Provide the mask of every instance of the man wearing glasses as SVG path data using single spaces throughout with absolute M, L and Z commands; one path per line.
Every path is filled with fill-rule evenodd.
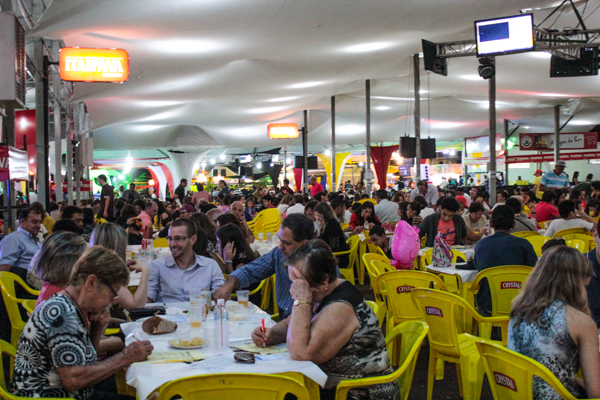
M 193 250 L 193 246 L 197 239 L 195 226 L 189 219 L 179 219 L 170 224 L 168 238 L 171 255 L 154 260 L 149 265 L 150 274 L 148 292 L 148 302 L 162 302 L 166 303 L 181 302 L 189 302 L 189 289 L 209 289 L 213 291 L 223 285 L 224 281 L 223 273 L 215 261 L 195 254 Z

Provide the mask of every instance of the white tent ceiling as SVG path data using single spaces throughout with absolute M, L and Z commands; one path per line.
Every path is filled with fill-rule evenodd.
M 299 150 L 300 140 L 270 142 L 265 129 L 270 122 L 298 122 L 302 127 L 302 110 L 310 109 L 309 138 L 311 146 L 327 146 L 330 142 L 330 96 L 337 95 L 337 143 L 342 146 L 365 144 L 365 79 L 372 79 L 372 142 L 397 142 L 399 136 L 412 131 L 413 92 L 410 80 L 411 54 L 421 52 L 421 38 L 436 42 L 473 39 L 473 21 L 519 13 L 520 8 L 541 7 L 534 15 L 539 24 L 558 3 L 527 0 L 482 1 L 478 0 L 380 0 L 358 1 L 328 0 L 306 1 L 260 0 L 54 0 L 33 31 L 34 35 L 63 40 L 67 46 L 122 48 L 129 52 L 131 73 L 125 84 L 76 83 L 73 101 L 85 101 L 89 111 L 91 129 L 96 132 L 96 149 L 103 150 L 170 148 L 198 152 L 213 149 L 208 155 L 245 148 L 289 146 L 291 151 Z M 558 103 L 575 116 L 565 130 L 586 130 L 600 123 L 597 98 L 600 77 L 549 78 L 549 55 L 542 52 L 497 57 L 498 121 L 506 118 L 535 130 L 552 131 L 552 107 Z M 448 77 L 422 72 L 422 132 L 439 140 L 449 141 L 485 133 L 488 127 L 487 82 L 477 76 L 478 61 L 474 56 L 450 60 Z M 600 0 L 575 1 L 589 28 L 600 28 Z M 555 22 L 553 16 L 543 25 L 561 29 L 578 25 L 573 10 L 566 7 Z

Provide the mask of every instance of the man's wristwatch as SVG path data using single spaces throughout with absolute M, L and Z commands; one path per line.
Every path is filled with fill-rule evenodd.
M 310 306 L 311 302 L 310 301 L 300 300 L 295 300 L 293 303 L 294 307 L 295 306 L 302 304 L 309 304 Z

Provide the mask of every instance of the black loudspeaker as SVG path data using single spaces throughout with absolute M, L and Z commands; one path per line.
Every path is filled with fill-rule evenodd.
M 436 143 L 435 139 L 421 139 L 421 158 L 424 159 L 430 159 L 437 158 L 436 147 Z
M 580 51 L 580 60 L 569 60 L 553 55 L 551 56 L 550 71 L 550 77 L 566 77 L 589 76 L 598 75 L 599 62 L 598 59 L 598 47 L 592 47 L 588 48 L 582 48 Z
M 239 174 L 241 176 L 252 177 L 253 175 L 253 168 L 251 167 L 240 167 L 239 170 L 240 171 Z
M 437 56 L 437 46 L 435 43 L 422 39 L 422 46 L 424 58 L 424 64 L 425 70 L 433 72 L 444 76 L 448 76 L 447 59 L 445 58 L 441 58 Z
M 318 157 L 316 156 L 309 156 L 308 158 L 307 156 L 308 164 L 307 170 L 308 169 L 318 169 Z M 295 156 L 294 161 L 294 168 L 304 168 L 304 160 L 303 156 Z
M 399 137 L 399 153 L 401 157 L 406 158 L 411 158 L 411 159 L 416 157 L 416 138 L 412 137 L 405 137 Z

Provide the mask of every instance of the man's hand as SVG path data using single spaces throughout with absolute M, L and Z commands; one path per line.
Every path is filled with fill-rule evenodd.
M 258 326 L 254 330 L 251 335 L 253 343 L 258 347 L 262 349 L 263 345 L 268 346 L 273 344 L 272 339 L 272 329 L 267 327 L 264 334 L 262 331 L 262 327 Z
M 231 280 L 229 279 L 220 287 L 214 290 L 214 296 L 213 296 L 215 301 L 219 299 L 230 300 L 231 298 L 231 293 L 236 289 L 235 284 L 236 280 Z
M 110 322 L 111 318 L 110 314 L 107 309 L 103 309 L 102 313 L 94 314 L 89 314 L 89 319 L 91 323 L 91 330 L 101 334 L 105 332 L 104 331 L 109 322 Z

